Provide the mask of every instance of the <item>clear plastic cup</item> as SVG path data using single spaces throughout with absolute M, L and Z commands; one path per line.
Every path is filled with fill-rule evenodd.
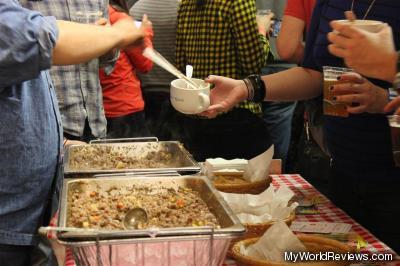
M 334 97 L 338 95 L 332 92 L 332 87 L 337 84 L 344 83 L 337 78 L 346 73 L 350 73 L 354 72 L 352 69 L 327 66 L 323 66 L 324 85 L 323 88 L 323 110 L 325 115 L 337 116 L 344 117 L 348 117 L 349 115 L 347 108 L 347 104 L 339 102 L 334 100 Z
M 260 9 L 259 11 L 258 9 L 256 15 L 262 15 L 260 16 L 267 15 L 268 15 L 272 12 L 271 9 Z

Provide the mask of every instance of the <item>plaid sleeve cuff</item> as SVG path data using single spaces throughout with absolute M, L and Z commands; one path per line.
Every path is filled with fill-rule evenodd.
M 264 63 L 265 64 L 273 62 L 274 58 L 270 48 L 270 44 L 268 39 L 267 38 L 267 37 L 262 34 L 259 34 L 258 36 L 260 43 L 262 43 L 264 53 L 263 53 L 265 58 Z

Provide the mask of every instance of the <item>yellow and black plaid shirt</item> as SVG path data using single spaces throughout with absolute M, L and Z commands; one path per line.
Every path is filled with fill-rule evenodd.
M 204 78 L 211 74 L 224 76 L 236 79 L 240 79 L 252 74 L 260 73 L 262 67 L 265 65 L 270 49 L 268 41 L 265 36 L 258 33 L 258 29 L 256 21 L 256 13 L 255 0 L 208 0 L 204 7 L 200 8 L 196 5 L 197 0 L 182 0 L 178 12 L 176 52 L 176 63 L 178 68 L 183 72 L 187 63 L 194 66 L 193 77 Z M 261 105 L 251 102 L 240 103 L 238 107 L 246 108 L 257 114 L 261 114 Z

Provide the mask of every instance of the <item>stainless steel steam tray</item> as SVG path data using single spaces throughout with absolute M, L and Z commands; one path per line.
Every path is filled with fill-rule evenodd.
M 211 184 L 207 177 L 199 176 L 180 176 L 168 177 L 164 176 L 160 177 L 155 176 L 137 177 L 139 176 L 127 177 L 122 175 L 119 177 L 114 175 L 110 177 L 105 176 L 98 178 L 74 179 L 65 179 L 61 198 L 59 224 L 60 227 L 67 227 L 68 223 L 69 204 L 68 203 L 73 191 L 81 193 L 89 193 L 95 189 L 98 191 L 107 191 L 111 189 L 123 189 L 129 187 L 141 187 L 171 189 L 188 188 L 198 193 L 209 209 L 215 216 L 219 224 L 219 228 L 212 229 L 214 235 L 231 238 L 243 234 L 246 230 L 215 188 Z M 133 230 L 116 230 L 90 229 L 78 232 L 58 232 L 59 239 L 64 239 L 80 241 L 86 241 L 102 239 L 146 238 L 180 236 L 197 236 L 210 234 L 210 227 L 202 227 L 193 226 L 189 227 L 152 228 Z
M 83 173 L 88 174 L 120 173 L 124 172 L 149 171 L 156 169 L 160 171 L 176 171 L 180 173 L 196 173 L 200 171 L 200 167 L 181 143 L 174 141 L 150 141 L 148 142 L 108 143 L 91 144 L 85 145 L 72 145 L 67 148 L 64 159 L 64 172 L 66 175 Z

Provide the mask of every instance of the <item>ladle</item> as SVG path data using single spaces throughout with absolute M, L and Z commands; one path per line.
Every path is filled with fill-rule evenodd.
M 134 207 L 136 208 L 131 209 L 126 213 L 124 218 L 123 223 L 124 228 L 129 230 L 132 229 L 138 229 L 138 227 L 140 223 L 145 224 L 148 222 L 148 215 L 147 213 L 144 209 L 139 207 Z

